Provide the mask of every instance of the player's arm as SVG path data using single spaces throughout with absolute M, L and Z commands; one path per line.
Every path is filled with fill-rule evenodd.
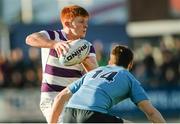
M 37 32 L 32 34 L 31 34 L 26 37 L 26 44 L 27 44 L 34 47 L 47 48 L 53 48 L 53 47 L 56 42 L 53 40 L 49 40 L 47 36 L 42 33 Z
M 88 56 L 85 60 L 84 59 L 82 63 L 81 63 L 83 66 L 86 72 L 88 72 L 98 67 L 98 65 L 97 60 L 95 56 Z
M 154 123 L 165 123 L 165 120 L 157 109 L 151 104 L 149 100 L 144 100 L 142 101 L 137 104 L 141 111 L 142 110 L 143 111 L 149 120 L 150 121 Z
M 70 88 L 66 88 L 60 92 L 55 98 L 53 103 L 52 110 L 50 117 L 49 123 L 57 123 L 60 115 L 62 113 L 65 102 L 67 102 L 71 96 L 72 94 L 70 90 L 68 89 Z
M 93 46 L 94 45 L 91 45 L 90 50 L 90 52 L 88 56 L 85 60 L 83 60 L 81 64 L 82 64 L 85 70 L 85 72 L 88 72 L 98 67 L 98 64 L 96 56 L 95 50 Z
M 69 46 L 66 41 L 63 41 L 59 42 L 54 40 L 50 40 L 45 34 L 38 32 L 31 34 L 26 37 L 26 44 L 27 44 L 34 47 L 45 48 L 50 48 L 55 49 L 58 55 L 58 56 L 64 51 L 66 52 L 68 50 Z
M 72 83 L 73 84 L 68 85 L 68 87 L 61 91 L 55 98 L 53 104 L 51 113 L 50 118 L 51 119 L 47 122 L 52 123 L 57 123 L 60 115 L 62 113 L 65 102 L 67 102 L 72 95 L 73 94 L 77 91 L 78 91 L 81 86 L 83 83 L 85 76 L 85 74 L 83 77 L 79 79 Z
M 155 108 L 153 106 L 149 100 L 147 94 L 141 85 L 139 81 L 135 79 L 135 77 L 131 74 L 129 72 L 128 76 L 129 74 L 129 79 L 131 79 L 131 81 L 129 83 L 131 87 L 129 92 L 131 100 L 137 105 L 139 109 L 143 111 L 149 120 L 154 123 L 165 123 L 165 120 L 164 119 L 158 110 Z

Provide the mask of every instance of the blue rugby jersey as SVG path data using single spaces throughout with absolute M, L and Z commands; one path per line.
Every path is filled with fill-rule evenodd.
M 73 95 L 70 99 L 66 107 L 82 109 L 95 111 L 104 113 L 108 113 L 109 109 L 114 105 L 115 105 L 123 100 L 127 98 L 130 98 L 135 104 L 143 100 L 147 100 L 148 98 L 144 90 L 141 86 L 140 82 L 136 80 L 134 76 L 127 70 L 122 67 L 107 65 L 109 66 L 100 67 L 92 71 L 91 71 L 85 75 L 80 79 L 69 85 L 68 87 L 73 94 Z

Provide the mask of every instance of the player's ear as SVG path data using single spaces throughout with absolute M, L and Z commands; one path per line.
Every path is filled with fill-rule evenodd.
M 110 58 L 108 64 L 111 65 L 115 64 L 114 59 L 115 59 L 113 55 L 111 53 Z
M 110 65 L 112 64 L 110 59 L 108 62 L 109 66 Z
M 66 27 L 70 27 L 70 22 L 67 21 L 65 22 L 64 23 Z
M 128 65 L 128 70 L 131 70 L 133 66 L 133 61 L 131 61 Z
M 112 65 L 111 55 L 110 54 L 110 58 L 108 62 L 109 65 Z

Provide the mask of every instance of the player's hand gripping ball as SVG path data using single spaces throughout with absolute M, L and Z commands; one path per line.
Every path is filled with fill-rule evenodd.
M 59 60 L 60 64 L 67 66 L 69 66 L 81 63 L 88 55 L 90 51 L 90 46 L 91 46 L 89 42 L 87 40 L 83 39 L 76 39 L 78 40 L 71 41 L 69 44 L 70 47 L 67 53 L 60 55 Z

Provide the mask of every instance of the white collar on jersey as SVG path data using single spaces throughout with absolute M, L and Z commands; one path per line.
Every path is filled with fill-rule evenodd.
M 122 66 L 118 66 L 114 64 L 109 65 L 111 64 L 107 65 L 107 66 L 112 67 L 120 68 L 125 70 L 129 70 L 127 69 Z
M 64 30 L 61 30 L 62 34 L 66 40 L 68 40 Z

